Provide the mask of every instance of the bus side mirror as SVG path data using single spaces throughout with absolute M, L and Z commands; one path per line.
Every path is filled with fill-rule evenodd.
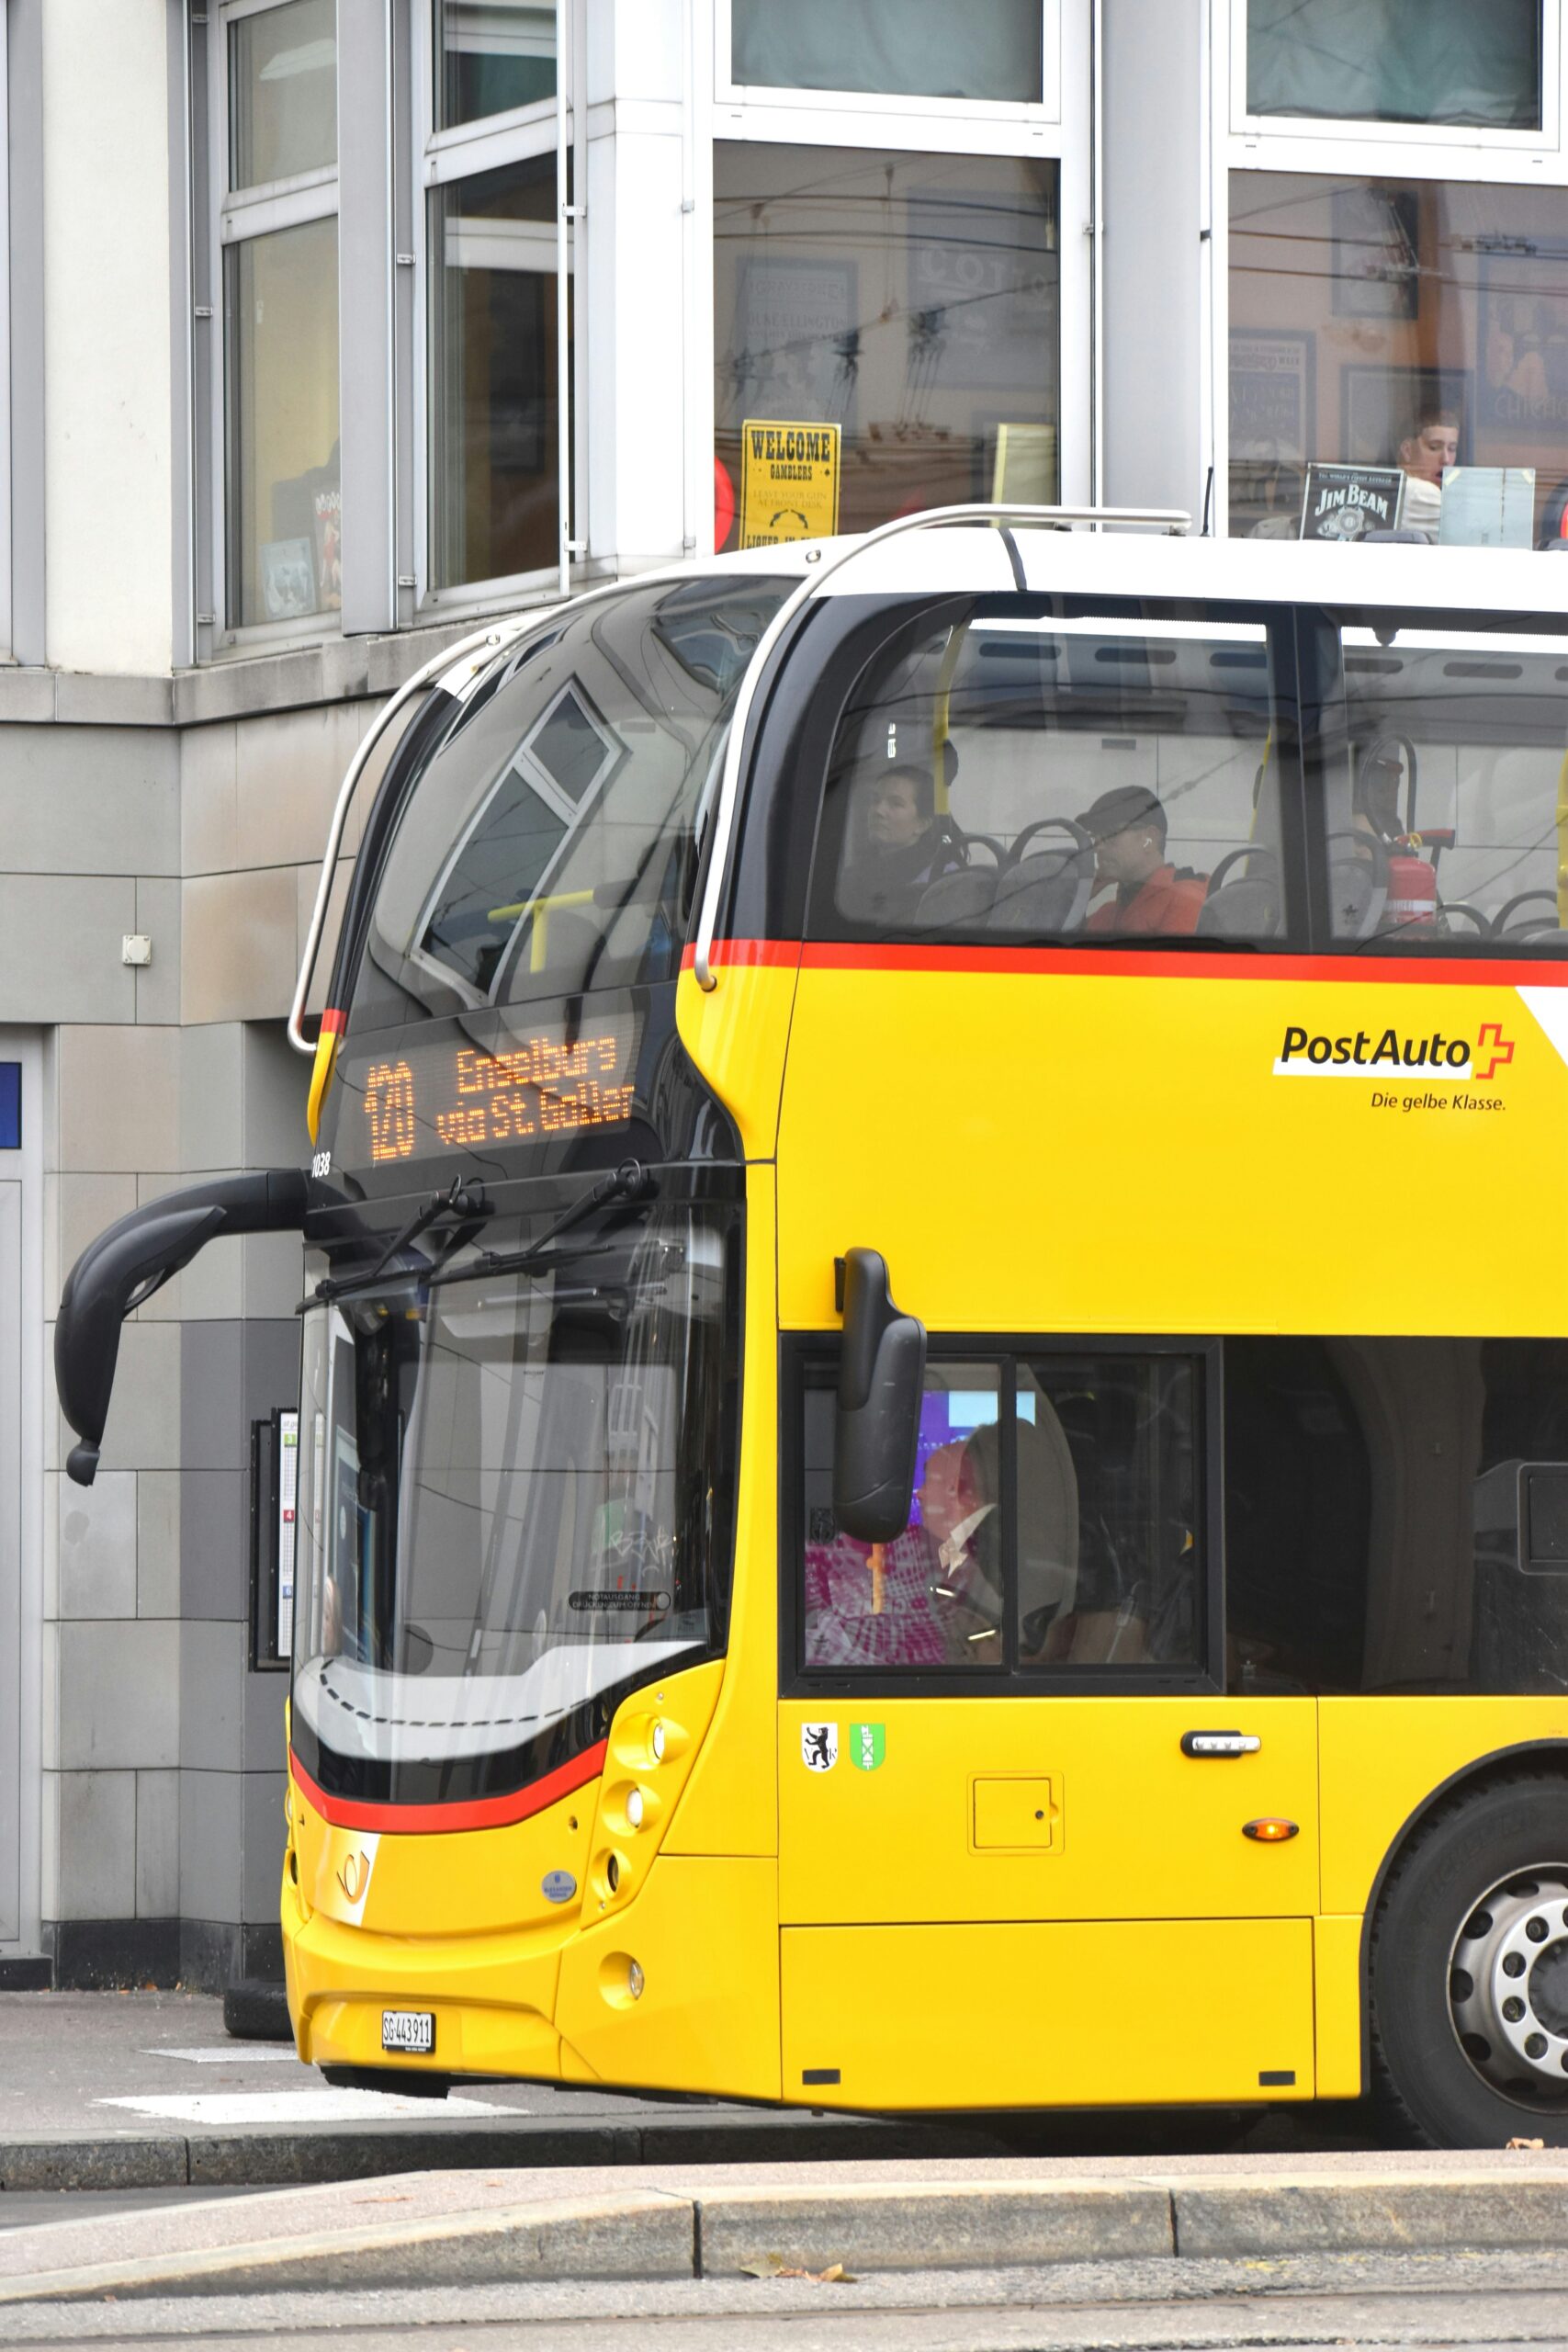
M 912 1504 L 926 1351 L 926 1331 L 919 1320 L 899 1311 L 891 1299 L 886 1261 L 874 1250 L 854 1248 L 844 1254 L 843 1332 L 835 1426 L 833 1509 L 840 1530 L 861 1542 L 889 1543 L 906 1530 Z
M 303 1229 L 308 1194 L 307 1179 L 299 1170 L 282 1169 L 220 1179 L 159 1198 L 118 1219 L 82 1252 L 64 1283 L 55 1331 L 54 1356 L 57 1391 L 63 1414 L 82 1440 L 67 1458 L 67 1474 L 78 1485 L 93 1485 L 115 1376 L 120 1331 L 124 1318 L 194 1258 L 206 1242 L 224 1235 Z

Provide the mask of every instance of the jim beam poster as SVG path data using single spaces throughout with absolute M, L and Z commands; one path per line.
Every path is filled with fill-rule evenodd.
M 1401 468 L 1314 462 L 1307 467 L 1300 535 L 1303 541 L 1355 542 L 1372 531 L 1398 526 L 1405 477 Z
M 837 531 L 840 467 L 840 427 L 835 424 L 747 420 L 742 426 L 742 472 L 739 546 L 743 548 L 832 535 Z

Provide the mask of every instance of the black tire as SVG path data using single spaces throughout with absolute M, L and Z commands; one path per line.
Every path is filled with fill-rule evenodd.
M 1442 1806 L 1395 1865 L 1383 1892 L 1373 1929 L 1371 1961 L 1372 2090 L 1382 2120 L 1393 2136 L 1419 2144 L 1452 2148 L 1500 2147 L 1516 2135 L 1568 2146 L 1568 2073 L 1560 2088 L 1473 2031 L 1468 2055 L 1457 2019 L 1474 2023 L 1461 1995 L 1472 1977 L 1450 1966 L 1489 1948 L 1480 1941 L 1455 1941 L 1472 1933 L 1487 1895 L 1529 1907 L 1529 1886 L 1568 1882 L 1568 1779 L 1533 1772 L 1499 1781 Z M 1553 1904 L 1553 1934 L 1563 1940 L 1552 1968 L 1568 1976 L 1568 1925 L 1561 1900 Z M 1557 1955 L 1557 1944 L 1542 1942 L 1536 1950 Z

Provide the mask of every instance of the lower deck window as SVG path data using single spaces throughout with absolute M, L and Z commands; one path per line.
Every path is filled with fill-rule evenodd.
M 1568 1689 L 1568 1343 L 1551 1340 L 1260 1338 L 1226 1342 L 1224 1442 L 1228 1679 L 1235 1689 L 1390 1693 L 1443 1690 L 1518 1693 Z
M 809 1385 L 806 1398 L 806 1527 L 802 1657 L 807 1669 L 917 1668 L 974 1675 L 1057 1668 L 1198 1668 L 1207 1546 L 1201 1521 L 1201 1363 L 1190 1356 L 1116 1351 L 931 1362 L 922 1400 L 914 1498 L 908 1526 L 888 1545 L 868 1546 L 838 1529 L 831 1505 L 834 1396 L 829 1385 Z
M 835 1374 L 828 1363 L 808 1372 L 805 1392 L 798 1665 L 804 1674 L 921 1671 L 935 1689 L 1096 1682 L 1307 1694 L 1525 1693 L 1568 1690 L 1568 1341 L 1553 1340 L 1269 1336 L 1123 1346 L 1021 1340 L 998 1354 L 931 1352 L 920 1415 L 915 1493 L 908 1524 L 893 1543 L 872 1548 L 840 1531 L 831 1508 Z

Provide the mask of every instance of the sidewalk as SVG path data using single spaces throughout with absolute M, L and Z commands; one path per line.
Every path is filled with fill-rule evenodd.
M 1568 2249 L 1568 2157 L 1501 2153 L 1408 2161 L 1353 2154 L 1306 2170 L 1277 2157 L 1238 2173 L 1232 2159 L 1193 2159 L 1177 2167 L 1110 2161 L 638 2167 L 569 2174 L 508 2169 L 477 2179 L 444 2171 L 191 2205 L 142 2215 L 73 2220 L 15 2231 L 0 2242 L 0 2306 L 56 2298 L 337 2292 L 547 2280 L 660 2280 L 874 2272 L 924 2273 L 1073 2264 L 1277 2262 L 1308 2255 Z
M 1098 2154 L 1176 2154 L 1247 2136 L 1248 2148 L 1286 2148 L 1294 2159 L 1364 2141 L 1365 2120 L 1355 2109 L 1155 2115 L 1130 2113 L 868 2120 L 697 2100 L 673 2101 L 530 2084 L 473 2084 L 443 2101 L 333 2088 L 284 2043 L 231 2041 L 223 2034 L 221 2001 L 194 1994 L 0 1994 L 0 2191 L 154 2189 L 342 2181 L 431 2168 L 616 2168 L 645 2164 L 935 2158 L 956 2160 Z

